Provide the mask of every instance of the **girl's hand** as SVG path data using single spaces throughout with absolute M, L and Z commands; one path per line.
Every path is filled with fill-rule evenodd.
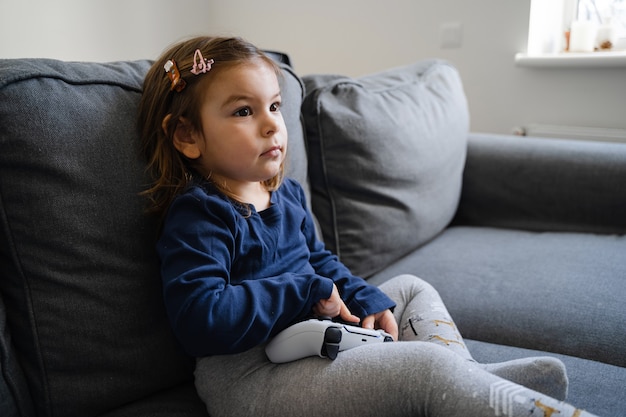
M 396 342 L 398 339 L 398 328 L 397 323 L 392 312 L 388 309 L 381 312 L 374 314 L 368 316 L 364 318 L 361 324 L 362 328 L 373 329 L 381 329 L 390 334 Z
M 337 287 L 333 284 L 333 290 L 330 297 L 327 299 L 320 300 L 312 309 L 317 316 L 326 316 L 332 318 L 338 317 L 342 320 L 347 322 L 358 323 L 361 319 L 351 313 L 341 298 L 338 291 Z

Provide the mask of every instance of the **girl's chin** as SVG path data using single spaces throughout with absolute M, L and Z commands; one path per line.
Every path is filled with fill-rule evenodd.
M 268 180 L 274 177 L 279 174 L 282 163 L 282 159 L 281 161 L 277 161 L 275 165 L 269 166 L 267 172 L 266 176 Z

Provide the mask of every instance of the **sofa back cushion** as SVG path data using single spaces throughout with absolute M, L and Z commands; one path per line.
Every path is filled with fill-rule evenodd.
M 417 248 L 438 234 L 452 219 L 459 201 L 469 122 L 467 103 L 459 75 L 451 65 L 437 60 L 430 60 L 355 79 L 330 75 L 304 77 L 306 92 L 303 110 L 309 153 L 309 173 L 312 190 L 313 208 L 319 222 L 326 243 L 354 273 L 367 277 Z
M 11 402 L 25 403 L 28 390 L 38 416 L 99 415 L 118 408 L 157 394 L 174 400 L 169 415 L 182 415 L 187 408 L 204 412 L 204 407 L 189 406 L 190 394 L 176 387 L 188 386 L 199 403 L 191 383 L 194 361 L 183 354 L 167 323 L 162 299 L 158 263 L 154 248 L 157 230 L 156 223 L 144 214 L 145 200 L 137 194 L 148 184 L 144 162 L 139 155 L 136 116 L 142 83 L 151 62 L 77 63 L 33 59 L 0 61 L 0 295 L 6 306 L 7 327 L 0 321 L 0 366 L 10 361 L 11 373 L 2 370 L 10 392 L 17 393 Z M 306 162 L 299 111 L 303 93 L 301 81 L 285 68 L 283 81 L 283 112 L 295 143 L 290 173 L 306 182 Z M 24 377 L 12 376 L 20 368 Z M 150 407 L 136 407 L 150 414 Z M 168 390 L 178 394 L 166 396 Z M 5 315 L 0 307 L 0 320 Z

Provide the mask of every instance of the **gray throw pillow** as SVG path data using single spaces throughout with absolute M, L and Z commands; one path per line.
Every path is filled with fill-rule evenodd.
M 331 75 L 305 76 L 306 95 L 303 110 L 309 154 L 309 175 L 311 184 L 313 208 L 321 227 L 325 242 L 355 274 L 367 277 L 417 248 L 440 233 L 452 219 L 459 201 L 469 125 L 468 107 L 459 74 L 450 64 L 434 59 L 355 79 Z

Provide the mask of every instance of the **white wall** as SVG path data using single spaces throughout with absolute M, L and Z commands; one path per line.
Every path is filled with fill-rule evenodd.
M 209 2 L 200 0 L 0 0 L 0 58 L 42 57 L 66 60 L 105 61 L 148 58 L 154 58 L 168 45 L 189 34 L 206 33 L 208 29 L 207 18 L 210 14 Z
M 357 76 L 412 62 L 419 59 L 435 57 L 450 60 L 460 71 L 470 103 L 472 130 L 508 134 L 513 127 L 536 123 L 599 127 L 626 128 L 626 68 L 600 69 L 537 69 L 519 68 L 514 65 L 514 54 L 526 49 L 530 0 L 384 0 L 324 0 L 310 1 L 288 0 L 173 0 L 0 0 L 0 57 L 45 56 L 63 59 L 103 61 L 121 59 L 153 58 L 170 43 L 184 36 L 201 33 L 241 35 L 264 48 L 286 51 L 290 54 L 297 72 L 303 75 L 323 72 Z M 441 47 L 441 26 L 450 23 L 460 23 L 462 28 L 461 47 L 449 49 Z

